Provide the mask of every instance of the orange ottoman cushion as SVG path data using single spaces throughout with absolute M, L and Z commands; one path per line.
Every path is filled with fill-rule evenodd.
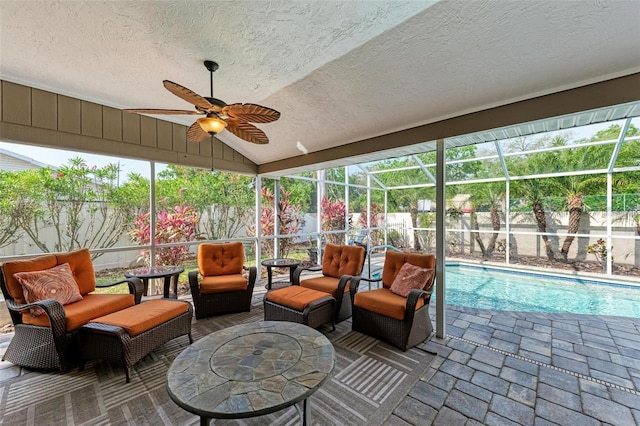
M 331 295 L 327 293 L 294 285 L 267 292 L 267 300 L 275 304 L 281 305 L 299 311 L 303 311 L 308 304 Z
M 118 326 L 126 330 L 131 337 L 135 336 L 143 332 L 151 329 L 176 317 L 187 312 L 190 304 L 163 300 L 150 300 L 120 311 L 94 319 L 91 322 Z

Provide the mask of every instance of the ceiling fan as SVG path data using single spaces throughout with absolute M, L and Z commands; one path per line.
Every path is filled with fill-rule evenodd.
M 211 88 L 210 97 L 204 97 L 183 86 L 168 80 L 163 81 L 164 87 L 175 95 L 194 105 L 196 111 L 188 110 L 160 109 L 125 109 L 124 111 L 141 114 L 192 115 L 207 115 L 196 120 L 187 130 L 187 140 L 195 142 L 199 142 L 226 129 L 241 139 L 257 144 L 266 144 L 270 141 L 264 132 L 250 123 L 268 123 L 280 119 L 280 113 L 274 109 L 250 103 L 237 103 L 228 105 L 223 101 L 213 97 L 213 74 L 218 68 L 218 64 L 213 61 L 207 60 L 203 63 L 210 73 L 210 82 Z

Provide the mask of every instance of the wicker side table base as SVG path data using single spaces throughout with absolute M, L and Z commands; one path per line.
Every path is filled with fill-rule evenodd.
M 126 382 L 130 383 L 130 370 L 131 366 L 155 349 L 174 338 L 184 335 L 188 335 L 189 343 L 193 343 L 191 332 L 191 325 L 193 314 L 193 307 L 188 301 L 173 301 L 173 303 L 187 303 L 189 309 L 185 312 L 154 327 L 132 337 L 125 329 L 119 326 L 95 322 L 86 323 L 80 330 L 79 336 L 81 355 L 79 371 L 83 371 L 85 360 L 100 359 L 124 366 L 126 375 Z

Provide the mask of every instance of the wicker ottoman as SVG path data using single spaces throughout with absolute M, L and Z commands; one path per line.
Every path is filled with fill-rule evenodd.
M 264 298 L 264 317 L 265 321 L 269 320 L 280 321 L 289 321 L 303 324 L 311 327 L 316 328 L 325 323 L 331 323 L 334 331 L 335 329 L 334 317 L 336 300 L 330 294 L 311 289 L 306 288 L 295 285 L 268 291 Z
M 86 324 L 81 328 L 79 333 L 81 356 L 80 371 L 83 370 L 85 360 L 99 359 L 125 366 L 126 382 L 130 382 L 130 367 L 153 350 L 176 337 L 187 334 L 192 344 L 191 327 L 193 312 L 191 303 L 184 301 L 158 299 L 144 302 L 111 314 L 97 318 Z

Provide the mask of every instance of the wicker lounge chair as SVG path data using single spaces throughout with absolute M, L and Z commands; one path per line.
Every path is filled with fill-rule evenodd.
M 66 253 L 44 255 L 25 260 L 10 261 L 3 263 L 0 278 L 0 285 L 15 328 L 15 333 L 2 359 L 24 367 L 40 369 L 56 369 L 67 370 L 79 362 L 79 352 L 77 333 L 82 326 L 92 319 L 140 303 L 143 290 L 143 285 L 141 279 L 133 278 L 98 287 L 106 287 L 128 282 L 129 294 L 96 294 L 92 292 L 96 289 L 95 275 L 88 248 Z M 69 265 L 82 299 L 64 306 L 56 300 L 51 298 L 27 304 L 22 286 L 13 275 L 20 272 L 34 272 L 47 270 L 66 263 Z M 34 318 L 28 309 L 38 307 L 45 312 Z
M 364 277 L 358 277 L 352 280 L 350 286 L 350 294 L 353 307 L 352 329 L 378 338 L 394 345 L 405 351 L 428 338 L 434 330 L 428 314 L 429 303 L 435 274 L 435 259 L 434 255 L 386 251 L 385 261 L 381 278 L 371 280 Z M 427 282 L 424 290 L 412 289 L 406 298 L 393 292 L 389 289 L 401 268 L 406 262 L 421 268 L 433 269 L 431 277 Z M 358 292 L 358 287 L 361 280 L 368 281 L 382 281 L 382 287 L 374 290 Z
M 195 312 L 196 319 L 214 315 L 235 312 L 250 311 L 252 295 L 257 275 L 256 267 L 244 267 L 244 245 L 240 242 L 232 243 L 203 243 L 198 246 L 198 270 L 192 271 L 188 274 Z M 241 273 L 246 269 L 249 273 L 248 278 Z
M 335 324 L 350 317 L 352 312 L 350 299 L 344 296 L 349 289 L 349 283 L 352 278 L 361 274 L 365 258 L 365 251 L 363 247 L 355 246 L 326 244 L 323 255 L 322 266 L 316 266 L 308 268 L 303 267 L 299 267 L 294 271 L 293 284 L 319 291 L 327 293 L 334 297 L 336 301 L 335 316 Z M 322 276 L 302 279 L 301 274 L 306 271 L 322 271 Z

